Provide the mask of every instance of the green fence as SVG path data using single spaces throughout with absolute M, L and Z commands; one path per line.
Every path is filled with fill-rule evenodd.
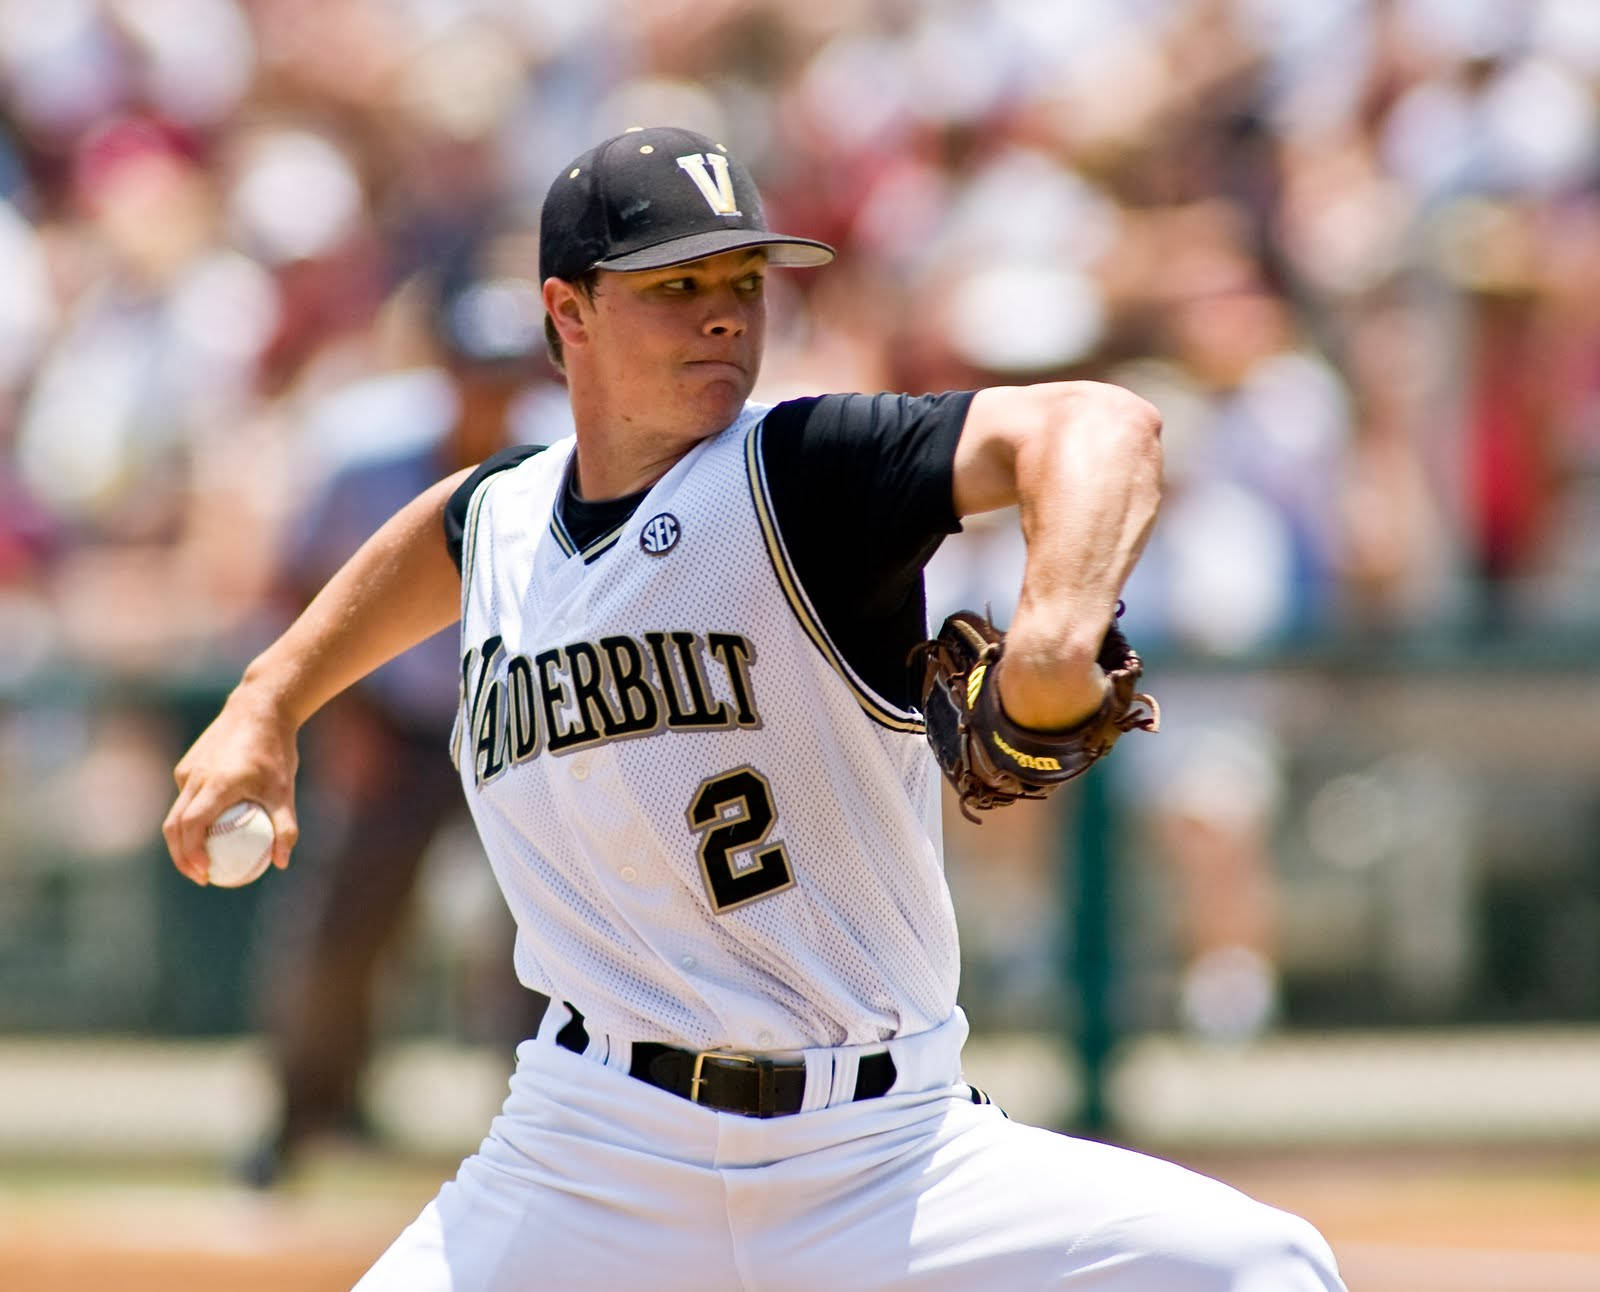
M 1150 660 L 1150 683 L 1163 702 L 1164 734 L 1130 737 L 1107 764 L 1058 797 L 1040 895 L 1063 913 L 1041 947 L 1066 984 L 1004 1011 L 1005 970 L 983 978 L 984 938 L 968 933 L 973 1024 L 1049 1027 L 1073 1036 L 1092 1074 L 1125 1032 L 1175 1025 L 1177 891 L 1161 860 L 1157 823 L 1183 795 L 1205 797 L 1206 727 L 1244 724 L 1270 751 L 1273 801 L 1266 826 L 1279 908 L 1282 1027 L 1600 1018 L 1600 643 L 1590 639 L 1335 646 L 1247 661 Z M 37 678 L 0 699 L 0 1024 L 7 1031 L 107 1030 L 164 1034 L 218 1034 L 248 1029 L 254 935 L 278 874 L 239 892 L 194 889 L 172 871 L 159 836 L 174 758 L 213 715 L 227 685 L 218 675 L 136 683 L 77 675 Z M 451 953 L 439 934 L 405 960 L 393 981 L 394 1017 L 415 1028 L 452 1027 L 453 994 L 438 985 Z M 1009 826 L 997 821 L 976 845 L 952 833 L 950 864 L 964 925 L 982 923 L 984 850 L 1004 844 Z

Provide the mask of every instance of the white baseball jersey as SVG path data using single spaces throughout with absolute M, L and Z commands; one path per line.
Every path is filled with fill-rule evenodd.
M 764 409 L 753 408 L 678 463 L 619 527 L 578 551 L 556 509 L 573 453 L 570 441 L 484 477 L 469 495 L 461 525 L 465 628 L 457 762 L 487 851 L 518 924 L 517 969 L 527 984 L 575 1004 L 591 1042 L 580 1054 L 564 1046 L 568 1010 L 558 1006 L 519 1051 L 506 1102 L 482 1144 L 357 1286 L 360 1292 L 520 1292 L 532 1285 L 593 1290 L 645 1282 L 661 1292 L 738 1288 L 959 1292 L 975 1288 L 1093 1288 L 1103 1292 L 1194 1292 L 1222 1288 L 1343 1292 L 1330 1250 L 1311 1226 L 1167 1162 L 1011 1122 L 959 1079 L 965 1018 L 954 1006 L 957 940 L 939 860 L 937 773 L 915 717 L 866 688 L 830 642 L 793 574 L 761 474 Z M 631 1039 L 744 1050 L 806 1050 L 804 1112 L 752 1118 L 692 1104 L 633 1076 Z M 886 1044 L 896 1075 L 886 1094 L 858 1097 L 859 1048 Z
M 452 750 L 488 856 L 517 925 L 516 970 L 526 986 L 574 1003 L 600 1031 L 683 1046 L 771 1050 L 867 1043 L 938 1026 L 954 1010 L 958 973 L 957 932 L 941 865 L 939 776 L 916 713 L 895 707 L 865 685 L 831 643 L 792 572 L 764 482 L 759 441 L 765 407 L 749 404 L 734 424 L 700 444 L 659 480 L 625 523 L 581 552 L 566 534 L 557 507 L 575 447 L 570 439 L 487 478 L 471 497 L 463 537 L 462 692 Z

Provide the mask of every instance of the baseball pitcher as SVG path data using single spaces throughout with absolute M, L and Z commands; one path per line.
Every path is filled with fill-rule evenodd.
M 719 141 L 680 129 L 632 129 L 585 152 L 556 175 L 542 213 L 541 274 L 551 352 L 567 374 L 576 437 L 544 449 L 512 449 L 430 488 L 379 530 L 281 639 L 251 664 L 218 718 L 180 763 L 166 835 L 179 870 L 203 883 L 205 826 L 241 797 L 271 808 L 282 865 L 294 840 L 295 731 L 330 696 L 411 643 L 459 619 L 459 697 L 449 753 L 516 925 L 515 971 L 553 1001 L 536 1036 L 522 1043 L 508 1099 L 480 1148 L 359 1283 L 360 1292 L 519 1292 L 526 1289 L 1093 1289 L 1097 1292 L 1326 1292 L 1342 1288 L 1329 1247 L 1310 1225 L 1173 1164 L 1012 1122 L 962 1079 L 956 925 L 940 862 L 940 771 L 973 813 L 1048 792 L 1157 718 L 1136 654 L 1113 628 L 1118 596 L 1158 508 L 1159 415 L 1130 392 L 1087 382 L 932 395 L 827 395 L 764 406 L 749 401 L 763 353 L 765 276 L 831 260 L 828 246 L 769 230 L 750 175 Z M 921 567 L 963 516 L 1016 504 L 1028 547 L 1024 583 L 1009 632 L 961 614 L 928 640 Z

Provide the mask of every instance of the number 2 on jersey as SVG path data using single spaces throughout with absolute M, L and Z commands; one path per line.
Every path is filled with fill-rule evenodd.
M 765 845 L 777 817 L 769 783 L 758 771 L 747 765 L 710 778 L 698 787 L 687 813 L 690 829 L 701 836 L 698 851 L 700 867 L 714 912 L 720 914 L 791 887 L 796 882 L 786 849 L 781 840 Z

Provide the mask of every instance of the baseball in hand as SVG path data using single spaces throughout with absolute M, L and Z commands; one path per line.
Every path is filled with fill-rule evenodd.
M 275 833 L 270 817 L 263 806 L 253 801 L 242 801 L 226 809 L 207 830 L 205 845 L 209 863 L 208 879 L 210 884 L 225 887 L 239 887 L 258 879 L 271 863 Z

